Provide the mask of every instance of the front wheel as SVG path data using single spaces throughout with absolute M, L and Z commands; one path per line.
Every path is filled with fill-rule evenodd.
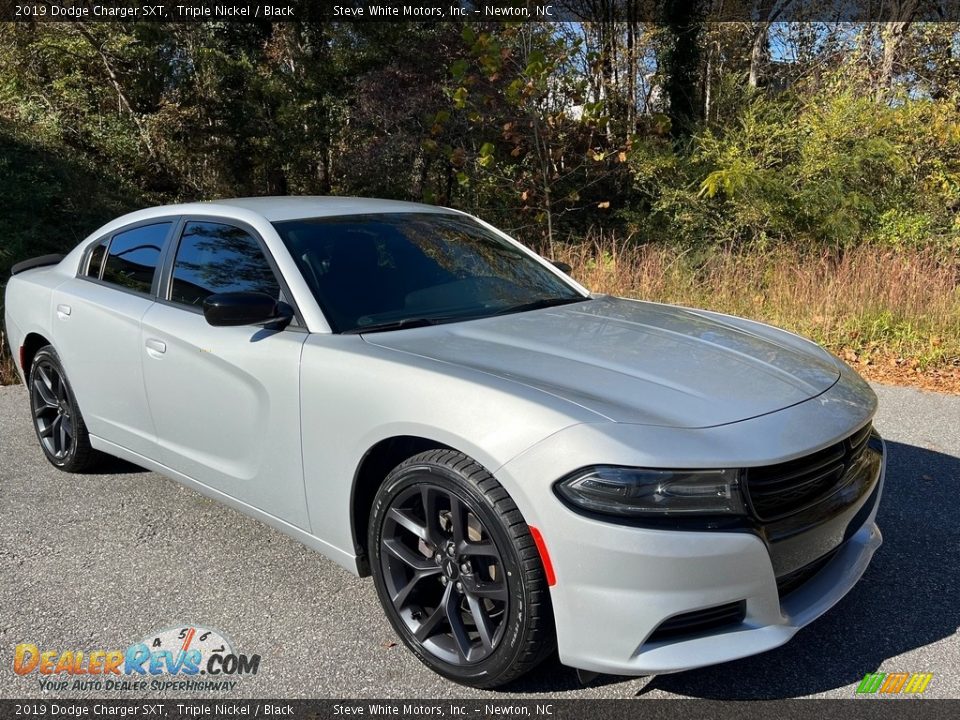
M 416 455 L 392 470 L 379 490 L 372 508 L 368 542 L 375 585 L 386 614 L 405 644 L 432 670 L 455 681 L 482 689 L 503 685 L 535 667 L 552 649 L 555 644 L 547 584 L 537 549 L 524 520 L 509 495 L 486 470 L 463 454 L 450 450 L 433 450 Z

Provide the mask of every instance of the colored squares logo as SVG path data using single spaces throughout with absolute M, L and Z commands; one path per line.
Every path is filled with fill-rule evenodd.
M 856 694 L 903 695 L 917 695 L 923 693 L 933 678 L 933 673 L 881 673 L 867 673 L 856 690 Z

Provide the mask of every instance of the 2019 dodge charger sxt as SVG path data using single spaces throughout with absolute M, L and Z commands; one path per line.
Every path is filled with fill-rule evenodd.
M 383 608 L 402 640 L 424 663 L 445 676 L 483 688 L 502 684 L 528 670 L 557 644 L 562 662 L 585 671 L 636 674 L 677 671 L 738 658 L 778 646 L 837 602 L 859 579 L 882 538 L 874 521 L 883 482 L 885 447 L 871 426 L 876 396 L 851 369 L 810 341 L 762 324 L 710 312 L 591 294 L 554 266 L 486 223 L 454 210 L 399 202 L 342 198 L 254 198 L 160 207 L 132 213 L 103 226 L 64 258 L 40 258 L 17 266 L 6 293 L 6 327 L 29 393 L 37 437 L 50 462 L 67 471 L 82 470 L 104 452 L 157 471 L 287 532 L 357 574 L 372 573 Z

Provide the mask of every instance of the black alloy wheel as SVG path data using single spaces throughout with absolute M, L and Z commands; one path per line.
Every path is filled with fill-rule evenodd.
M 81 471 L 91 466 L 97 457 L 91 447 L 86 427 L 74 396 L 57 355 L 51 346 L 46 346 L 38 351 L 31 365 L 28 379 L 30 403 L 35 430 L 42 449 L 48 460 L 58 468 L 71 472 Z
M 512 500 L 492 476 L 466 456 L 449 450 L 436 450 L 413 457 L 394 470 L 379 491 L 372 514 L 370 543 L 375 581 L 381 602 L 399 635 L 424 663 L 449 678 L 478 687 L 501 685 L 533 667 L 553 647 L 552 626 L 547 589 L 539 556 L 528 530 Z
M 468 508 L 467 502 L 449 489 L 430 483 L 422 483 L 408 488 L 391 503 L 381 535 L 381 560 L 385 581 L 394 609 L 416 639 L 432 654 L 454 665 L 470 664 L 487 657 L 501 640 L 509 605 L 509 596 L 502 562 L 498 551 L 481 521 Z

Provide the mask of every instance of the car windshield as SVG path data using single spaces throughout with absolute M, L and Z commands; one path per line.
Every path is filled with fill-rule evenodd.
M 314 218 L 273 223 L 335 331 L 340 332 L 370 332 L 478 318 L 588 300 L 581 293 L 511 243 L 466 216 L 438 213 L 396 213 Z

